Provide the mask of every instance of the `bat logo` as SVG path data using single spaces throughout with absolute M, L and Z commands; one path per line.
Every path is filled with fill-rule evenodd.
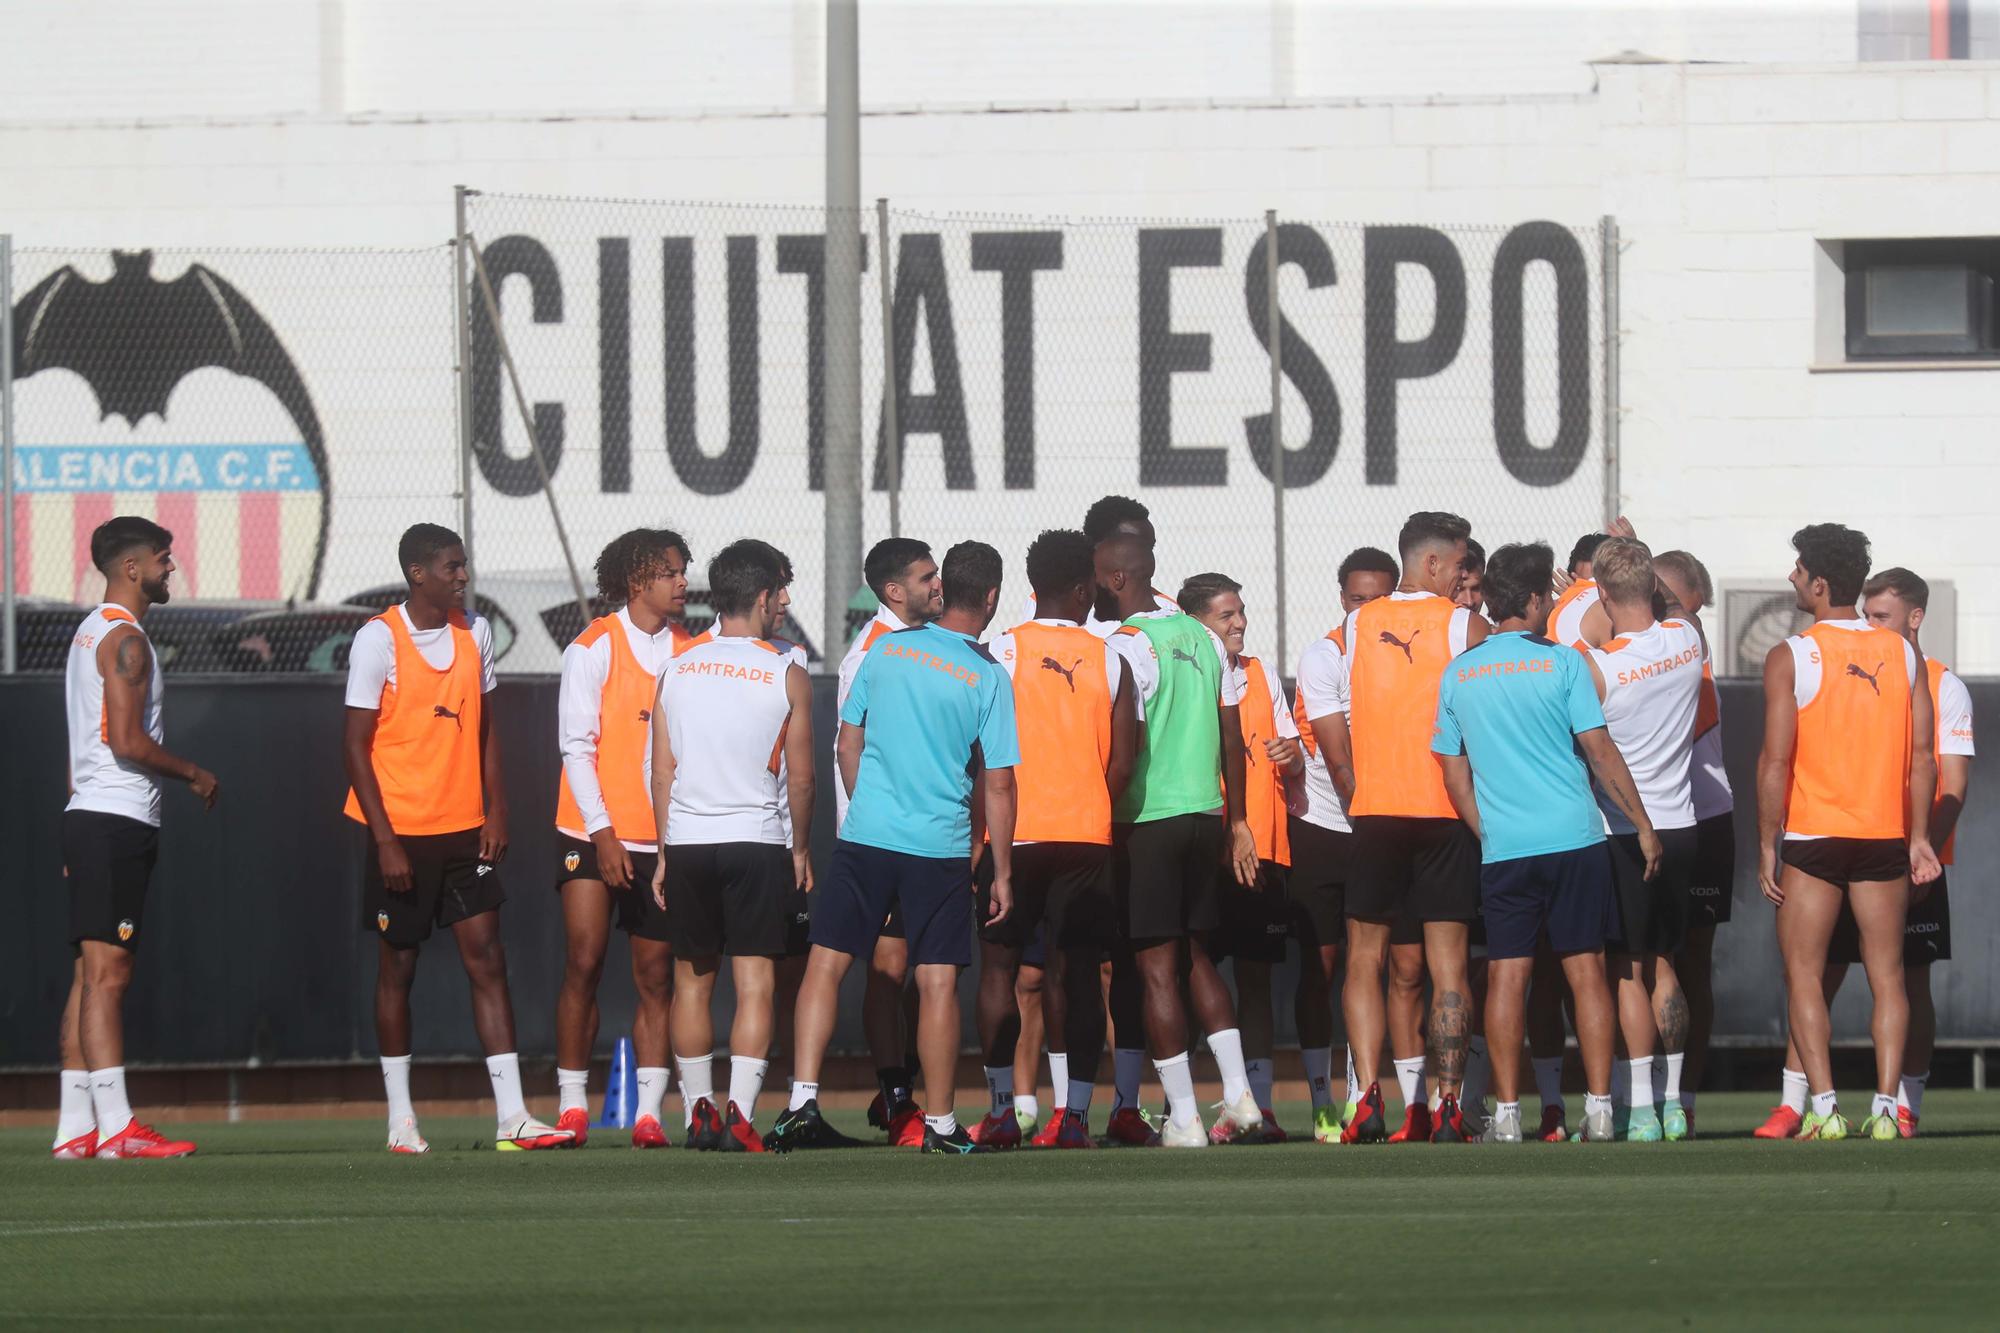
M 1199 664 L 1196 658 L 1178 647 L 1174 647 L 1171 651 L 1172 659 L 1186 662 L 1191 666 L 1199 668 Z
M 433 718 L 449 718 L 454 721 L 455 727 L 462 732 L 462 719 L 460 715 L 464 703 L 463 699 L 459 707 L 460 711 L 454 711 L 441 704 L 433 705 Z
M 1850 662 L 1845 666 L 1846 674 L 1865 680 L 1870 686 L 1872 691 L 1879 697 L 1880 692 L 1879 687 L 1878 677 L 1885 663 L 1879 663 L 1874 673 L 1867 672 L 1854 663 Z
M 1413 630 L 1408 641 L 1400 640 L 1387 630 L 1380 631 L 1379 642 L 1397 647 L 1403 652 L 1407 662 L 1413 664 L 1412 646 L 1421 629 Z
M 566 853 L 563 864 L 566 871 L 574 873 L 580 867 L 580 854 L 573 850 Z
M 96 282 L 66 264 L 29 289 L 13 308 L 13 372 L 20 381 L 52 368 L 72 371 L 91 388 L 102 420 L 117 416 L 136 429 L 148 415 L 165 419 L 169 401 L 181 382 L 201 369 L 220 368 L 263 386 L 279 403 L 298 432 L 305 457 L 297 445 L 126 447 L 27 446 L 19 463 L 31 491 L 234 491 L 247 514 L 285 494 L 305 499 L 317 488 L 317 529 L 302 587 L 281 587 L 275 552 L 242 544 L 238 596 L 316 595 L 326 552 L 330 507 L 325 437 L 309 392 L 288 350 L 256 307 L 218 272 L 199 262 L 168 282 L 152 276 L 153 251 L 112 252 L 113 275 Z M 253 517 L 243 525 L 247 533 L 258 527 Z
M 1040 663 L 1042 668 L 1060 674 L 1068 685 L 1071 693 L 1075 692 L 1073 672 L 1080 664 L 1082 659 L 1078 659 L 1066 668 L 1051 657 L 1045 656 Z

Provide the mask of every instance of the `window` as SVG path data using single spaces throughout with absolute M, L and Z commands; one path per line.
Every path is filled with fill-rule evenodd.
M 2000 272 L 2000 240 L 1989 238 L 1946 238 L 1942 239 L 1847 241 L 1841 249 L 1845 282 L 1845 354 L 1852 361 L 2000 359 L 2000 331 L 1995 324 L 1994 279 Z

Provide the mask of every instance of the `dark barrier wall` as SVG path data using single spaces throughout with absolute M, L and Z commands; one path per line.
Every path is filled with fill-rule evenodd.
M 191 678 L 170 683 L 166 715 L 169 745 L 217 772 L 224 793 L 218 810 L 205 815 L 183 788 L 168 790 L 159 867 L 148 904 L 136 984 L 128 1010 L 130 1059 L 140 1063 L 322 1060 L 374 1056 L 371 1008 L 375 942 L 360 929 L 358 897 L 365 834 L 339 814 L 345 786 L 340 757 L 341 687 L 339 681 Z M 67 766 L 60 680 L 39 676 L 0 683 L 0 899 L 7 924 L 0 943 L 0 1066 L 52 1065 L 57 1057 L 56 1028 L 71 972 L 58 837 Z M 509 776 L 511 850 L 502 871 L 509 896 L 503 918 L 521 1051 L 551 1055 L 553 1007 L 564 953 L 554 889 L 555 682 L 509 680 L 494 702 Z M 1740 801 L 1735 917 L 1717 943 L 1718 1036 L 1780 1042 L 1783 1034 L 1783 994 L 1769 906 L 1756 889 L 1752 781 L 1761 712 L 1754 682 L 1723 684 L 1728 760 Z M 1970 814 L 1961 826 L 1953 885 L 1954 961 L 1935 970 L 1941 1039 L 2000 1038 L 2000 992 L 1995 983 L 2000 919 L 1990 868 L 2000 861 L 2000 759 L 1976 760 Z M 452 945 L 441 939 L 426 951 L 415 996 L 415 1048 L 421 1057 L 476 1053 L 465 986 Z M 617 940 L 605 970 L 600 1046 L 628 1030 L 633 998 L 625 946 Z M 1865 1036 L 1865 987 L 1857 976 L 1835 1012 L 1838 1036 Z M 823 767 L 814 845 L 821 861 L 831 848 L 831 763 Z M 822 754 L 831 756 L 832 681 L 816 680 L 815 719 Z M 851 978 L 837 1044 L 861 1050 L 856 979 Z M 2000 681 L 1971 685 L 1978 712 L 2000 718 Z M 1281 1042 L 1292 1032 L 1289 1002 L 1278 1016 Z

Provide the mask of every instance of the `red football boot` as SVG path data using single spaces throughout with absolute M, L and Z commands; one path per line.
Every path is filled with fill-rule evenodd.
M 667 1148 L 671 1145 L 659 1119 L 651 1115 L 641 1115 L 632 1127 L 631 1141 L 632 1147 L 640 1149 Z
M 1111 1117 L 1107 1126 L 1106 1141 L 1109 1146 L 1160 1147 L 1160 1136 L 1136 1105 L 1119 1108 Z
M 54 1146 L 52 1150 L 52 1159 L 57 1160 L 81 1160 L 93 1158 L 96 1154 L 98 1146 L 98 1133 L 94 1128 L 85 1134 Z
M 969 1136 L 974 1143 L 995 1151 L 1009 1150 L 1021 1146 L 1022 1137 L 1016 1112 L 1011 1106 L 999 1114 L 988 1113 L 978 1124 L 970 1129 Z
M 1468 1142 L 1459 1105 L 1455 1097 L 1446 1096 L 1442 1098 L 1439 1106 L 1431 1118 L 1433 1123 L 1429 1142 L 1433 1143 Z
M 1542 1110 L 1541 1121 L 1536 1136 L 1538 1142 L 1561 1143 L 1570 1141 L 1566 1125 L 1564 1108 L 1553 1105 L 1545 1105 Z
M 1054 1109 L 1048 1119 L 1038 1128 L 1029 1142 L 1029 1146 L 1035 1148 L 1045 1148 L 1058 1146 L 1057 1142 L 1065 1119 L 1065 1111 L 1059 1107 Z
M 890 1146 L 920 1148 L 924 1140 L 924 1111 L 914 1100 L 901 1102 L 889 1119 L 887 1129 Z
M 761 1138 L 749 1120 L 743 1116 L 737 1105 L 732 1101 L 728 1105 L 726 1118 L 719 1151 L 730 1152 L 765 1153 L 766 1149 Z
M 587 1110 L 583 1108 L 573 1107 L 560 1112 L 555 1128 L 571 1132 L 572 1140 L 566 1147 L 582 1148 L 587 1140 L 590 1123 Z
M 1897 1105 L 1896 1122 L 1899 1134 L 1904 1139 L 1917 1138 L 1919 1117 L 1911 1112 L 1907 1106 Z
M 100 1142 L 94 1155 L 100 1159 L 159 1159 L 184 1157 L 195 1153 L 196 1145 L 191 1142 L 167 1140 L 151 1128 L 135 1119 L 117 1134 Z
M 722 1119 L 709 1099 L 705 1097 L 697 1099 L 692 1108 L 684 1147 L 688 1149 L 708 1151 L 720 1150 L 723 1146 L 724 1128 Z
M 1346 1144 L 1383 1142 L 1387 1137 L 1385 1110 L 1379 1083 L 1371 1083 L 1354 1108 L 1354 1112 L 1341 1134 L 1341 1143 Z
M 1760 1139 L 1788 1139 L 1796 1137 L 1802 1125 L 1803 1117 L 1801 1113 L 1785 1105 L 1780 1105 L 1773 1108 L 1767 1120 L 1753 1131 L 1753 1136 Z
M 1425 1142 L 1430 1141 L 1434 1126 L 1431 1111 L 1427 1104 L 1419 1103 L 1405 1107 L 1405 1118 L 1398 1130 L 1390 1134 L 1387 1139 L 1388 1143 Z
M 1057 1113 L 1051 1122 L 1059 1127 L 1053 1146 L 1059 1149 L 1091 1149 L 1096 1146 L 1089 1133 L 1087 1116 L 1083 1113 L 1065 1110 Z

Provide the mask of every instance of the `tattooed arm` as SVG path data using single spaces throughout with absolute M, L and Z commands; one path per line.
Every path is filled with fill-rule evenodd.
M 153 667 L 152 649 L 144 634 L 129 625 L 115 626 L 98 647 L 97 662 L 103 679 L 104 733 L 110 750 L 120 762 L 135 765 L 160 776 L 186 782 L 207 808 L 215 805 L 219 790 L 216 778 L 198 765 L 172 754 L 152 738 L 143 725 Z

